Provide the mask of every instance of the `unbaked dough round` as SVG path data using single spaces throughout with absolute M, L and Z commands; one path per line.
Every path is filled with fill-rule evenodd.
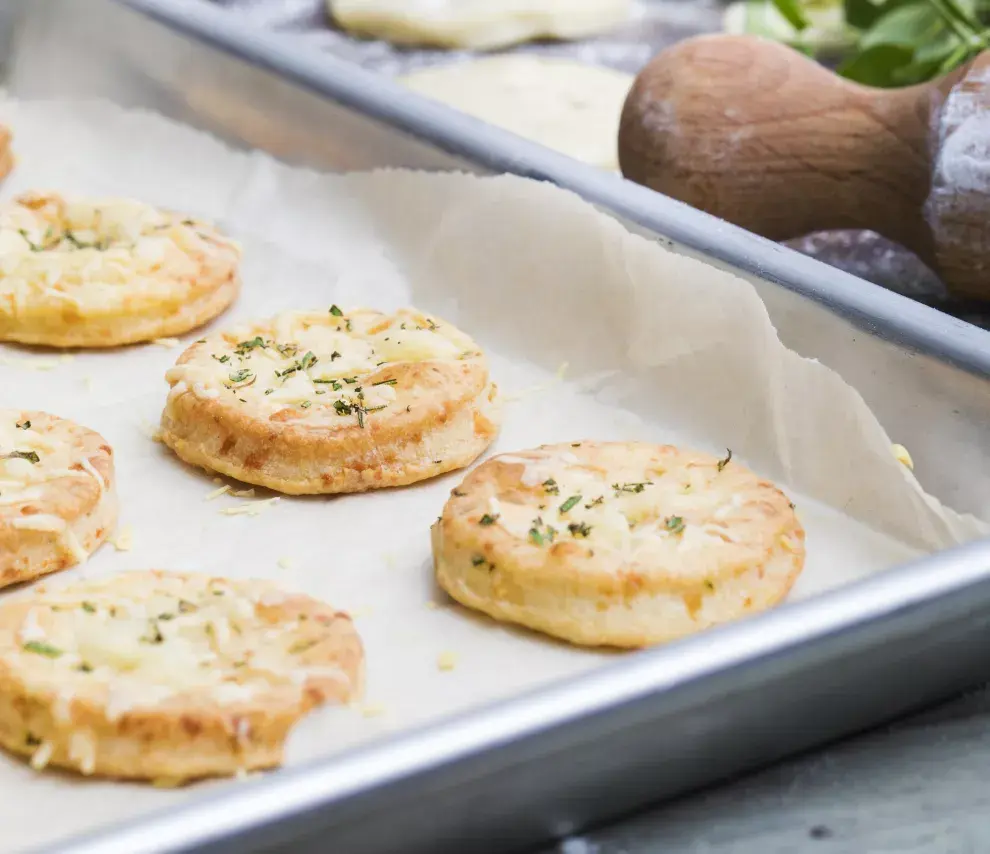
M 571 60 L 518 54 L 492 57 L 417 71 L 401 78 L 401 82 L 418 93 L 442 102 L 480 119 L 591 165 L 618 172 L 618 132 L 623 105 L 635 77 L 609 68 L 583 64 Z
M 26 581 L 82 562 L 103 543 L 114 529 L 118 513 L 112 448 L 101 435 L 87 428 L 43 412 L 20 410 L 0 410 L 0 587 Z
M 129 199 L 67 199 L 54 193 L 24 195 L 0 207 L 0 340 L 59 347 L 110 347 L 182 334 L 218 316 L 238 294 L 240 248 L 207 223 Z
M 487 361 L 477 344 L 450 323 L 408 308 L 389 315 L 372 309 L 343 310 L 334 305 L 329 310 L 287 313 L 208 337 L 190 347 L 166 375 L 171 388 L 161 420 L 161 439 L 185 461 L 247 482 L 290 494 L 342 493 L 409 484 L 463 467 L 479 456 L 495 438 L 500 420 L 500 400 L 490 377 Z
M 604 443 L 586 441 L 497 456 L 475 469 L 453 492 L 432 532 L 437 583 L 454 599 L 495 618 L 533 628 L 577 644 L 636 647 L 668 641 L 767 608 L 783 599 L 804 566 L 804 533 L 789 500 L 777 487 L 730 459 L 671 447 L 631 442 Z
M 278 766 L 289 729 L 310 709 L 326 702 L 348 702 L 362 689 L 363 648 L 349 616 L 305 595 L 283 592 L 271 583 L 155 571 L 133 571 L 48 591 L 40 587 L 29 596 L 0 607 L 0 743 L 11 752 L 29 757 L 36 770 L 50 765 L 74 769 L 87 775 L 177 781 Z
M 628 20 L 633 0 L 328 0 L 331 14 L 343 28 L 358 35 L 384 39 L 397 44 L 420 44 L 454 48 L 493 49 L 540 38 L 575 39 L 591 36 L 610 29 Z

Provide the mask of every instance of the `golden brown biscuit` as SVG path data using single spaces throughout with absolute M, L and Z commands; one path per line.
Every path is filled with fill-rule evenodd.
M 205 223 L 131 200 L 66 200 L 55 194 L 31 194 L 0 206 L 0 340 L 58 347 L 110 347 L 182 334 L 216 317 L 233 301 L 239 289 L 239 247 Z
M 231 580 L 200 575 L 141 570 L 49 591 L 40 588 L 31 596 L 0 607 L 0 744 L 15 753 L 29 757 L 37 770 L 49 765 L 75 769 L 87 775 L 178 781 L 277 766 L 280 762 L 289 729 L 314 706 L 333 701 L 346 702 L 359 692 L 363 673 L 363 649 L 349 617 L 305 595 L 284 593 L 268 582 Z
M 501 620 L 518 623 L 578 644 L 635 647 L 664 642 L 772 606 L 784 598 L 804 565 L 804 532 L 787 497 L 772 484 L 732 461 L 666 445 L 583 441 L 495 457 L 474 470 L 452 494 L 432 532 L 437 582 L 458 602 Z
M 11 134 L 8 128 L 0 124 L 0 180 L 12 171 L 15 162 L 15 158 L 11 141 Z
M 111 533 L 116 523 L 117 507 L 112 450 L 104 438 L 94 431 L 46 413 L 16 410 L 0 410 L 0 587 L 27 580 L 71 566 L 85 560 Z
M 202 340 L 186 350 L 166 376 L 171 388 L 161 422 L 161 437 L 183 460 L 247 482 L 291 494 L 355 492 L 412 483 L 466 466 L 485 450 L 498 432 L 499 404 L 483 353 L 471 339 L 450 324 L 410 309 L 390 315 L 364 308 L 345 313 L 334 305 L 329 311 L 288 313 Z

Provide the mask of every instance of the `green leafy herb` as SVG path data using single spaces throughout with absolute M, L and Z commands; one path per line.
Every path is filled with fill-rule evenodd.
M 704 586 L 710 591 L 714 591 L 715 587 L 714 583 L 710 580 L 704 580 Z
M 559 511 L 562 514 L 569 511 L 581 501 L 582 497 L 581 495 L 574 495 L 569 498 L 560 506 Z
M 549 525 L 544 525 L 543 521 L 540 516 L 533 520 L 533 525 L 528 533 L 530 538 L 536 545 L 541 546 L 547 543 L 552 543 L 556 535 L 556 529 Z
M 485 563 L 485 558 L 480 555 L 476 555 L 472 557 L 472 566 L 479 566 Z
M 31 747 L 40 746 L 42 742 L 40 738 L 29 732 L 25 735 L 25 745 Z
M 665 518 L 664 523 L 665 530 L 676 535 L 684 532 L 686 525 L 682 517 L 678 516 L 670 516 Z
M 312 406 L 312 402 L 308 400 L 301 402 L 300 407 L 300 408 L 304 409 L 308 409 Z
M 229 378 L 230 382 L 236 385 L 249 384 L 255 380 L 256 378 L 252 371 L 248 369 L 240 369 L 230 373 Z
M 16 423 L 16 429 L 27 430 L 31 428 L 31 420 L 24 420 L 26 421 Z
M 85 601 L 81 603 L 82 610 L 87 613 L 93 614 L 97 612 L 97 609 L 91 602 Z
M 568 529 L 572 536 L 587 538 L 593 528 L 585 523 L 569 523 Z
M 81 662 L 75 669 L 81 672 L 88 673 L 93 672 L 93 666 L 86 662 Z
M 163 643 L 165 638 L 160 629 L 157 619 L 151 619 L 149 622 L 149 628 L 148 633 L 139 639 L 141 642 L 155 645 Z
M 479 520 L 479 524 L 483 526 L 489 526 L 494 524 L 499 518 L 499 514 L 492 515 L 488 514 L 484 514 Z
M 727 449 L 727 456 L 717 462 L 717 471 L 720 472 L 728 465 L 732 458 L 733 454 L 731 449 Z
M 15 450 L 8 454 L 0 456 L 0 459 L 23 459 L 37 465 L 40 462 L 40 458 L 37 452 L 33 451 L 27 451 Z
M 42 641 L 33 640 L 24 643 L 23 648 L 25 651 L 51 658 L 57 658 L 64 654 L 62 650 L 52 645 Z
M 550 495 L 559 495 L 559 486 L 553 478 L 548 478 L 542 485 L 545 492 Z
M 330 356 L 331 362 L 337 360 L 335 359 L 341 358 L 341 354 L 337 351 L 333 351 Z
M 585 505 L 585 509 L 590 509 L 596 506 L 601 505 L 604 501 L 604 496 L 600 496 L 589 503 Z
M 645 481 L 647 482 L 642 482 L 619 484 L 618 483 L 611 485 L 617 495 L 623 492 L 634 493 L 642 493 L 646 487 L 652 485 L 652 481 Z
M 229 354 L 225 354 L 219 357 L 214 354 L 211 354 L 212 358 L 219 362 L 219 363 L 224 364 L 228 362 L 230 358 Z
M 373 383 L 372 386 L 379 386 L 386 385 L 393 386 L 397 384 L 397 379 L 388 379 Z
M 306 370 L 317 363 L 318 359 L 312 351 L 308 351 L 299 362 L 299 366 L 301 370 Z
M 330 314 L 336 317 L 342 317 L 343 313 L 339 307 L 335 304 L 329 308 Z

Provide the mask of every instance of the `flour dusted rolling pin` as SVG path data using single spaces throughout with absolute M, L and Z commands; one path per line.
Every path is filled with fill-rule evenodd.
M 685 41 L 661 53 L 639 74 L 625 103 L 619 137 L 620 164 L 626 177 L 775 241 L 831 229 L 870 229 L 906 246 L 940 274 L 954 296 L 990 300 L 990 51 L 940 81 L 897 90 L 868 88 L 845 80 L 786 46 L 751 36 L 705 36 Z

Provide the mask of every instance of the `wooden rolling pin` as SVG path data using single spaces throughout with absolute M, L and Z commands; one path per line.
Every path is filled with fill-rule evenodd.
M 719 36 L 692 38 L 661 53 L 638 75 L 625 104 L 619 134 L 619 156 L 624 176 L 771 239 L 784 240 L 832 229 L 870 229 L 911 249 L 940 276 L 953 296 L 990 301 L 990 51 L 938 82 L 894 90 L 868 88 L 843 79 L 788 47 L 753 36 Z

